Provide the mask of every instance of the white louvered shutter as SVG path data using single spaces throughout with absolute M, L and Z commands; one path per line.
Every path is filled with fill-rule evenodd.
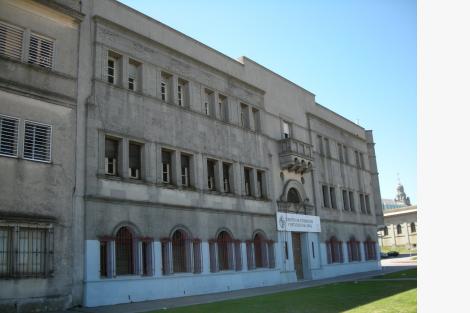
M 29 57 L 28 62 L 32 64 L 36 64 L 47 68 L 52 69 L 53 65 L 54 47 L 54 42 L 51 40 L 33 33 L 32 33 L 30 38 Z
M 20 28 L 0 21 L 0 54 L 17 60 L 21 60 L 22 52 L 22 47 L 23 35 L 24 31 Z
M 25 122 L 24 149 L 24 158 L 32 160 L 44 161 L 49 162 L 51 159 L 51 126 L 39 124 L 31 122 Z
M 2 116 L 0 116 L 0 155 L 17 156 L 18 130 L 18 119 Z

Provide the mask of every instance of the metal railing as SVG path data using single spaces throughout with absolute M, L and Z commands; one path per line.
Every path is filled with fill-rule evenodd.
M 280 153 L 294 153 L 307 158 L 313 159 L 313 146 L 307 143 L 291 138 L 287 138 L 279 140 L 280 149 Z

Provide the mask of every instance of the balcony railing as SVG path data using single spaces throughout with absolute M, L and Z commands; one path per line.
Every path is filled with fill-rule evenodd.
M 280 145 L 280 154 L 293 153 L 305 158 L 312 159 L 313 161 L 313 146 L 309 144 L 300 141 L 292 138 L 285 138 L 287 139 L 282 139 L 279 141 Z

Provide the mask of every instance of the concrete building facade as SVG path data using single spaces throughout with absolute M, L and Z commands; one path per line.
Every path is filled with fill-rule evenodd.
M 50 302 L 56 294 L 64 298 L 63 306 L 77 305 L 95 306 L 224 291 L 329 277 L 380 268 L 376 228 L 383 223 L 380 192 L 372 131 L 366 130 L 317 103 L 313 94 L 245 57 L 234 60 L 116 1 L 20 1 L 25 6 L 36 6 L 67 21 L 67 27 L 50 26 L 51 17 L 43 18 L 43 29 L 37 31 L 54 39 L 53 67 L 44 69 L 16 60 L 3 51 L 0 31 L 1 80 L 2 103 L 0 113 L 10 125 L 18 125 L 17 155 L 1 157 L 2 185 L 10 185 L 1 191 L 1 242 L 18 242 L 9 237 L 23 220 L 20 212 L 27 214 L 29 219 L 53 229 L 54 238 L 44 242 L 55 248 L 49 258 L 57 275 L 31 278 L 9 277 L 8 286 L 0 291 L 0 305 L 31 301 Z M 51 156 L 44 162 L 26 161 L 22 120 L 48 125 Z M 0 21 L 8 27 L 33 28 L 34 17 L 17 20 L 18 11 L 7 12 L 2 9 L 21 10 L 15 2 L 3 0 Z M 2 267 L 11 254 L 4 243 L 0 248 Z M 69 101 L 66 105 L 57 100 L 58 94 Z M 30 81 L 28 88 L 20 89 L 24 81 Z M 2 135 L 8 131 L 2 119 Z M 28 90 L 44 93 L 39 97 Z M 22 283 L 25 289 L 14 289 Z

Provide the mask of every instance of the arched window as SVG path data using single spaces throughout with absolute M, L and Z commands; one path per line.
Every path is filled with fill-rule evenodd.
M 337 240 L 335 236 L 333 236 L 328 240 L 326 241 L 327 255 L 327 260 L 329 264 L 334 263 L 343 263 L 343 259 L 342 242 Z
M 366 241 L 364 243 L 365 254 L 366 260 L 376 260 L 376 242 L 371 239 L 370 237 L 367 237 Z
M 412 222 L 410 226 L 412 234 L 413 233 L 417 232 L 416 231 L 416 226 L 414 222 Z
M 354 236 L 353 235 L 347 243 L 348 253 L 348 258 L 350 262 L 357 261 L 361 261 L 360 246 L 359 241 L 356 240 Z
M 232 269 L 233 263 L 233 257 L 232 246 L 233 240 L 229 233 L 225 231 L 223 231 L 218 234 L 217 241 L 218 259 L 219 271 Z
M 257 268 L 261 268 L 268 267 L 267 250 L 267 243 L 265 238 L 261 233 L 257 233 L 254 238 L 254 248 L 255 254 L 254 252 L 255 260 L 255 267 Z
M 388 230 L 388 226 L 385 226 L 384 229 L 384 236 L 388 236 L 389 235 Z
M 396 226 L 397 230 L 397 234 L 402 234 L 402 228 L 400 224 L 399 224 Z
M 295 188 L 290 188 L 287 194 L 287 202 L 296 203 L 300 203 L 300 196 L 298 192 Z
M 174 232 L 171 238 L 172 248 L 172 254 L 173 272 L 176 273 L 189 272 L 189 262 L 188 258 L 190 257 L 190 242 L 189 237 L 184 230 L 179 229 Z
M 116 275 L 130 275 L 135 274 L 134 257 L 135 251 L 134 253 L 135 245 L 133 232 L 129 228 L 124 226 L 119 229 L 116 235 L 115 247 L 116 251 Z

